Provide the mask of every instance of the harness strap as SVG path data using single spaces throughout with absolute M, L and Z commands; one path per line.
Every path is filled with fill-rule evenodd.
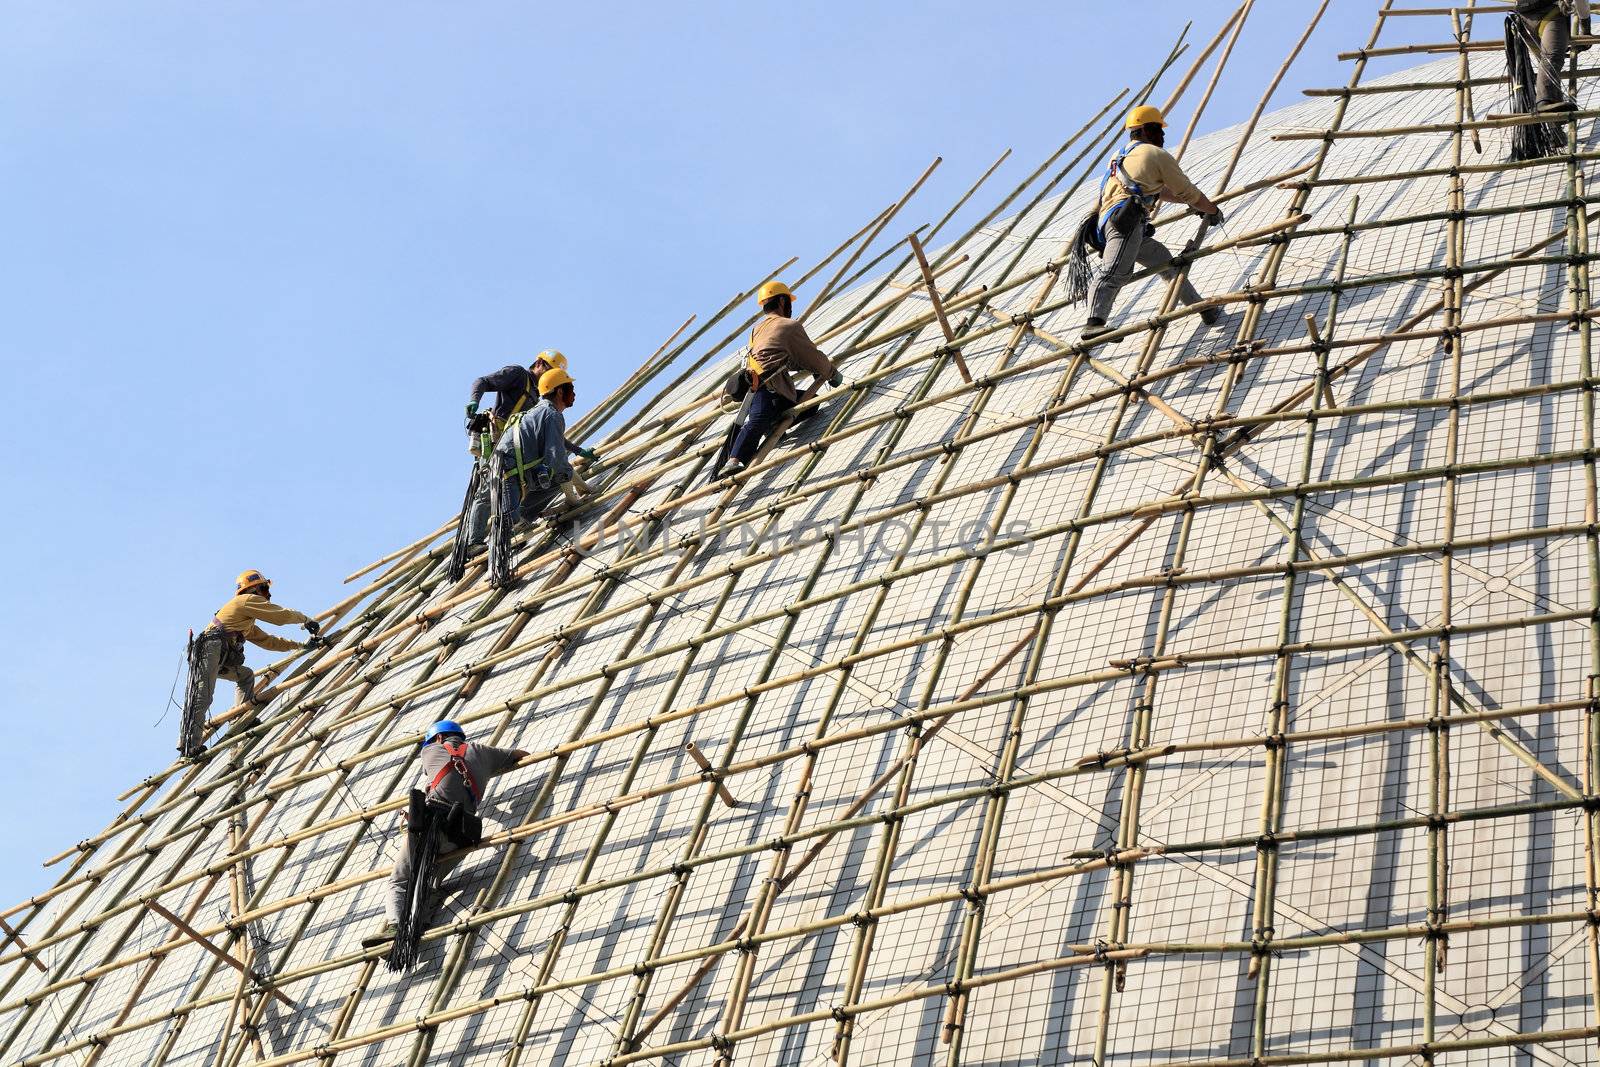
M 202 633 L 202 639 L 207 635 L 216 635 L 228 642 L 242 645 L 245 641 L 244 632 L 235 632 L 228 629 L 215 614 L 210 623 Z
M 527 474 L 545 466 L 545 460 L 542 455 L 534 462 L 530 463 L 526 461 L 521 447 L 520 436 L 514 436 L 512 440 L 514 457 L 517 464 L 506 473 L 507 477 L 517 477 L 525 497 L 529 492 Z M 508 420 L 505 432 L 510 433 L 521 420 L 525 413 L 518 412 Z
M 761 374 L 760 365 L 755 354 L 755 337 L 760 324 L 752 329 L 749 345 L 750 351 L 747 357 L 746 365 L 751 381 L 750 387 L 751 391 L 761 388 Z
M 1119 201 L 1101 213 L 1097 223 L 1097 233 L 1103 245 L 1105 238 L 1105 226 L 1113 217 L 1131 202 L 1136 204 L 1148 214 L 1159 200 L 1159 193 L 1146 192 L 1141 184 L 1128 175 L 1123 164 L 1126 157 L 1136 148 L 1142 146 L 1145 142 L 1133 141 L 1126 146 L 1109 162 L 1107 174 L 1101 184 L 1101 199 L 1104 199 L 1106 185 L 1113 180 L 1128 194 L 1127 198 Z
M 450 761 L 440 769 L 428 786 L 427 792 L 430 797 L 451 772 L 459 774 L 463 782 L 476 804 L 481 801 L 481 791 L 465 761 L 469 746 L 464 743 L 458 746 L 444 741 L 443 747 L 450 757 Z

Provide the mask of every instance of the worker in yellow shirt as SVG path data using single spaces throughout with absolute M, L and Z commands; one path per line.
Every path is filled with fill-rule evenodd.
M 1189 180 L 1173 157 L 1163 149 L 1165 120 L 1160 109 L 1145 104 L 1132 108 L 1124 123 L 1131 141 L 1111 162 L 1102 184 L 1094 236 L 1101 251 L 1103 270 L 1094 285 L 1082 337 L 1087 340 L 1108 330 L 1106 323 L 1115 297 L 1130 277 L 1136 264 L 1149 267 L 1168 280 L 1179 275 L 1169 250 L 1155 239 L 1151 219 L 1159 201 L 1185 204 L 1201 214 L 1209 226 L 1223 222 L 1222 210 Z M 1178 296 L 1187 305 L 1203 298 L 1185 277 Z M 1209 327 L 1220 322 L 1221 309 L 1209 308 L 1199 316 Z
M 189 645 L 189 676 L 179 748 L 184 756 L 193 756 L 203 749 L 201 733 L 218 677 L 235 682 L 242 703 L 255 704 L 254 673 L 244 664 L 246 641 L 271 651 L 289 651 L 312 647 L 321 627 L 312 617 L 271 602 L 271 582 L 256 570 L 246 570 L 237 577 L 235 595 L 216 612 L 210 624 Z M 261 629 L 258 622 L 273 624 L 300 624 L 313 636 L 310 644 L 272 635 Z

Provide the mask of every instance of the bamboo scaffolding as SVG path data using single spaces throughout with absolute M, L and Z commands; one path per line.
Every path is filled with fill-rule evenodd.
M 789 844 L 878 822 L 901 820 L 917 812 L 990 794 L 995 788 L 1012 792 L 1085 772 L 1083 768 L 1067 768 L 1019 778 L 1008 784 L 982 786 L 907 805 L 894 811 L 840 821 L 785 835 L 780 841 Z M 428 932 L 425 941 L 458 933 L 492 921 L 564 902 L 574 893 L 592 893 L 676 871 L 676 863 L 649 873 L 617 878 L 483 914 Z M 1333 840 L 1416 829 L 1430 825 L 1431 815 L 1286 832 L 1279 837 L 1279 844 Z M 1137 855 L 1118 854 L 1109 858 L 1096 849 L 1071 858 L 1115 864 L 1157 855 L 1176 856 L 1257 847 L 1260 838 L 1253 834 L 1215 840 L 1165 844 L 1157 850 L 1140 849 Z M 1458 824 L 1536 813 L 1582 809 L 1582 798 L 1457 810 L 1444 817 L 1447 822 Z M 230 993 L 106 1031 L 84 1042 L 91 1044 L 228 1001 Z M 985 894 L 1023 887 L 1095 868 L 1072 864 L 997 881 L 991 886 L 980 887 Z M 361 956 L 321 962 L 303 970 L 276 976 L 280 985 L 304 980 L 366 958 Z M 698 857 L 688 865 L 698 867 L 773 848 L 774 842 L 763 842 Z M 952 902 L 968 890 L 898 903 L 886 915 Z M 725 951 L 739 947 L 737 942 L 729 942 L 665 959 L 660 963 L 689 961 L 708 951 Z M 815 931 L 813 923 L 769 935 L 774 941 Z M 78 1050 L 73 1044 L 23 1062 L 40 1063 Z M 564 982 L 564 986 L 602 980 L 608 973 Z M 824 926 L 851 921 L 855 911 L 824 922 Z M 613 973 L 633 973 L 629 967 Z
M 929 907 L 962 899 L 964 892 L 978 892 L 986 895 L 1070 875 L 1086 873 L 1107 864 L 1132 863 L 1156 855 L 1196 854 L 1230 848 L 1255 847 L 1258 839 L 1254 834 L 1241 837 L 1163 846 L 1159 851 L 1139 850 L 1137 854 L 1115 853 L 1109 856 L 1100 855 L 1086 862 L 1003 880 L 971 890 L 939 895 L 939 900 L 927 902 Z M 1280 843 L 1303 841 L 1324 841 L 1375 833 L 1391 833 L 1428 826 L 1430 815 L 1410 818 L 1385 820 L 1362 825 L 1315 829 L 1286 833 Z M 1516 804 L 1454 812 L 1445 818 L 1453 823 L 1491 820 L 1512 815 L 1581 808 L 1582 800 Z M 603 980 L 607 976 L 632 974 L 636 964 L 625 967 L 520 992 L 508 999 L 525 999 L 533 994 L 549 992 L 554 988 L 573 988 Z M 727 942 L 648 962 L 648 969 L 654 970 L 670 963 L 691 960 L 708 951 L 729 951 L 738 949 L 739 942 Z M 1560 913 L 1552 917 L 1529 916 L 1511 921 L 1532 925 L 1545 921 L 1586 921 L 1594 912 Z M 814 932 L 829 925 L 852 921 L 856 913 L 847 913 L 822 922 L 797 928 L 797 932 Z M 482 1012 L 507 1001 L 499 997 L 464 1007 L 464 1017 Z M 388 1031 L 376 1031 L 352 1040 L 350 1047 L 362 1047 L 383 1039 Z M 1363 936 L 1361 932 L 1347 932 L 1320 939 L 1328 944 L 1347 943 Z M 77 1048 L 64 1048 L 24 1061 L 24 1065 L 47 1062 L 58 1055 L 68 1054 Z M 1394 938 L 1414 936 L 1427 931 L 1426 925 L 1396 929 L 1390 936 Z M 890 914 L 923 905 L 922 900 L 904 902 L 884 912 Z M 159 1018 L 168 1019 L 209 1004 L 195 1004 L 188 1008 L 166 1013 Z M 1229 946 L 1194 946 L 1191 951 L 1225 951 Z M 657 1047 L 645 1055 L 664 1055 L 667 1047 Z M 1248 952 L 1251 943 L 1245 942 L 1230 947 Z M 1135 948 L 1133 958 L 1143 958 L 1151 953 Z M 986 786 L 968 792 L 976 796 L 994 786 Z M 327 967 L 322 965 L 300 977 L 309 977 Z M 939 993 L 949 992 L 948 983 L 935 987 Z M 1034 780 L 1016 783 L 1015 789 L 1034 784 Z M 1464 929 L 1483 922 L 1477 920 L 1462 923 Z M 224 1003 L 226 998 L 219 998 L 211 1003 Z M 772 847 L 765 843 L 754 848 Z M 432 936 L 442 936 L 441 932 L 435 931 Z M 292 1058 L 280 1062 L 295 1062 Z
M 942 295 L 936 280 L 966 265 L 963 280 L 977 271 L 1000 243 L 993 240 L 980 256 L 957 250 L 928 257 L 915 230 L 901 265 L 853 303 L 818 298 L 809 310 L 837 324 L 835 337 L 860 327 L 840 356 L 874 355 L 873 369 L 852 383 L 844 406 L 822 436 L 798 448 L 771 450 L 754 473 L 788 480 L 770 499 L 739 505 L 729 488 L 655 493 L 646 499 L 640 486 L 672 470 L 689 481 L 706 457 L 695 436 L 711 421 L 684 409 L 670 417 L 633 418 L 610 438 L 625 445 L 616 455 L 660 456 L 642 471 L 629 458 L 610 469 L 603 501 L 625 512 L 644 499 L 645 521 L 662 530 L 672 513 L 709 504 L 715 531 L 671 546 L 664 537 L 588 567 L 584 585 L 533 611 L 442 584 L 431 537 L 352 575 L 390 564 L 388 573 L 357 595 L 385 597 L 407 587 L 428 604 L 414 619 L 361 612 L 345 648 L 299 666 L 276 689 L 285 695 L 277 711 L 214 746 L 228 766 L 197 766 L 147 810 L 178 767 L 141 785 L 136 803 L 100 835 L 57 858 L 73 861 L 58 883 L 44 894 L 0 916 L 27 915 L 6 927 L 0 962 L 14 964 L 0 997 L 39 960 L 38 952 L 77 942 L 44 983 L 0 1010 L 33 1012 L 57 993 L 67 994 L 47 1048 L 24 1063 L 86 1051 L 93 1061 L 112 1038 L 170 1022 L 153 1064 L 175 1051 L 183 1021 L 206 1006 L 225 1011 L 224 1032 L 239 1031 L 214 1051 L 218 1067 L 238 1067 L 271 997 L 252 1000 L 243 976 L 213 991 L 214 961 L 182 1005 L 135 1021 L 130 1014 L 156 966 L 185 941 L 173 941 L 117 957 L 134 926 L 113 938 L 108 962 L 74 973 L 89 933 L 157 896 L 226 876 L 230 919 L 203 938 L 245 937 L 245 928 L 265 915 L 293 910 L 299 922 L 283 954 L 292 957 L 319 903 L 381 877 L 381 871 L 344 877 L 338 873 L 376 816 L 398 805 L 388 800 L 327 818 L 322 803 L 293 831 L 251 843 L 239 828 L 246 811 L 252 828 L 275 799 L 307 783 L 343 779 L 413 743 L 401 710 L 441 691 L 463 719 L 494 724 L 497 738 L 520 712 L 546 698 L 588 686 L 596 709 L 619 673 L 675 658 L 695 662 L 702 649 L 772 621 L 786 634 L 806 614 L 868 591 L 880 606 L 897 584 L 948 568 L 959 592 L 942 623 L 874 645 L 877 607 L 859 625 L 846 653 L 781 675 L 770 655 L 751 685 L 680 703 L 674 682 L 646 717 L 596 730 L 582 715 L 567 739 L 531 756 L 529 764 L 551 763 L 550 791 L 573 755 L 622 738 L 636 737 L 621 784 L 602 800 L 551 811 L 541 795 L 516 827 L 490 837 L 484 847 L 501 851 L 500 869 L 466 918 L 429 933 L 428 943 L 557 906 L 566 909 L 539 973 L 528 987 L 496 998 L 454 1004 L 455 991 L 467 972 L 473 937 L 448 945 L 447 960 L 422 1015 L 414 1021 L 361 1022 L 376 956 L 337 955 L 270 975 L 274 986 L 346 970 L 352 980 L 329 1043 L 310 1049 L 279 1050 L 275 1063 L 330 1058 L 414 1034 L 411 1063 L 430 1059 L 437 1028 L 521 1000 L 525 1007 L 508 1063 L 517 1063 L 540 1001 L 555 992 L 632 980 L 621 1043 L 608 1064 L 711 1051 L 728 1063 L 741 1043 L 782 1030 L 831 1022 L 845 1061 L 856 1019 L 935 996 L 948 997 L 949 1062 L 960 1060 L 969 1002 L 976 990 L 1066 968 L 1099 968 L 1112 991 L 1126 968 L 1143 960 L 1186 954 L 1230 954 L 1256 973 L 1249 1058 L 1204 1063 L 1352 1061 L 1586 1039 L 1600 1034 L 1596 780 L 1600 780 L 1600 508 L 1596 504 L 1592 424 L 1579 444 L 1464 461 L 1461 446 L 1463 414 L 1542 397 L 1575 402 L 1591 424 L 1596 382 L 1589 357 L 1589 215 L 1580 163 L 1600 155 L 1575 150 L 1528 165 L 1564 166 L 1567 188 L 1561 198 L 1466 209 L 1467 177 L 1523 169 L 1510 165 L 1461 166 L 1465 134 L 1489 126 L 1472 118 L 1466 54 L 1487 49 L 1468 41 L 1458 15 L 1490 8 L 1387 9 L 1379 15 L 1449 14 L 1456 25 L 1456 123 L 1399 130 L 1400 136 L 1450 135 L 1454 167 L 1438 168 L 1451 184 L 1447 210 L 1309 228 L 1304 211 L 1291 210 L 1270 239 L 1263 278 L 1270 279 L 1294 241 L 1340 234 L 1345 255 L 1357 234 L 1443 223 L 1442 267 L 1346 278 L 1342 265 L 1331 282 L 1254 287 L 1207 304 L 1246 303 L 1241 342 L 1226 352 L 1154 367 L 1168 328 L 1198 309 L 1172 311 L 1172 287 L 1157 314 L 1092 345 L 1067 345 L 1034 321 L 1064 306 L 1049 300 L 1053 270 L 1019 271 L 1022 256 L 1061 205 L 1019 245 L 998 278 L 973 290 L 959 281 Z M 994 877 L 1006 801 L 1015 792 L 1083 775 L 1123 773 L 1131 783 L 1147 765 L 1187 753 L 1260 753 L 1265 762 L 1261 814 L 1255 834 L 1150 846 L 1140 839 L 1139 786 L 1131 786 L 1117 842 L 1129 848 L 1078 850 L 1065 865 Z M 1076 516 L 971 548 L 914 558 L 909 545 L 871 580 L 819 586 L 820 563 L 781 607 L 718 620 L 744 575 L 818 548 L 825 559 L 840 543 L 841 533 L 908 516 L 919 533 L 933 505 L 1000 489 L 1001 502 L 989 525 L 992 533 L 1012 499 L 1051 474 L 1090 464 L 1095 485 L 1118 458 L 1160 455 L 1171 442 L 1193 440 L 1201 460 L 1176 492 L 1098 508 L 1083 502 Z M 1424 1042 L 1275 1055 L 1266 1043 L 1272 963 L 1281 953 L 1386 941 L 1417 940 L 1428 963 L 1422 976 Z M 1592 1026 L 1456 1040 L 1454 1031 L 1440 1038 L 1433 976 L 1445 967 L 1449 934 L 1477 930 L 1584 924 Z M 1070 767 L 1026 774 L 1012 755 L 997 785 L 912 798 L 917 764 L 928 741 L 963 711 L 1009 707 L 1006 749 L 1014 754 L 1030 700 L 1111 683 L 1130 682 L 1140 694 L 1127 744 Z M 1427 837 L 1427 922 L 1298 937 L 1277 937 L 1273 920 L 1279 851 L 1287 845 L 1420 830 Z M 1581 821 L 1587 908 L 1521 916 L 1450 918 L 1450 841 L 1453 827 L 1571 811 Z M 757 856 L 772 842 L 703 849 L 714 806 L 739 776 L 789 764 L 802 768 L 767 883 L 733 929 L 720 941 L 677 952 L 664 952 L 691 875 L 713 864 Z M 1428 758 L 1427 813 L 1365 824 L 1297 829 L 1284 824 L 1291 747 L 1384 736 L 1422 738 Z M 1224 851 L 1255 855 L 1256 871 L 1249 940 L 1211 943 L 1134 942 L 1127 935 L 1134 871 L 1143 863 Z M 1072 954 L 998 970 L 979 971 L 982 908 L 990 894 L 1108 870 L 1115 900 L 1127 900 L 1106 946 L 1068 946 Z M 1453 645 L 1472 635 L 1582 625 L 1589 646 L 1590 676 L 1584 698 L 1507 707 L 1469 705 L 1456 680 Z M 1293 730 L 1289 682 L 1299 657 L 1392 649 L 1427 677 L 1426 715 L 1320 729 Z M 1547 765 L 1513 742 L 1508 751 L 1546 781 L 1557 799 L 1452 810 L 1450 736 L 1468 725 L 1489 729 L 1501 744 L 1514 741 L 1500 726 L 1579 712 L 1584 732 L 1583 763 Z M 1273 664 L 1273 702 L 1259 737 L 1162 741 L 1155 736 L 1156 686 L 1164 673 L 1252 659 Z M 1485 620 L 1461 619 L 1456 588 L 1463 573 L 1483 578 L 1462 553 L 1506 545 L 1582 544 L 1588 578 L 1586 603 Z M 1431 487 L 1444 503 L 1443 534 L 1425 543 L 1386 543 L 1381 549 L 1320 555 L 1304 543 L 1306 509 L 1388 486 Z M 1149 647 L 1105 669 L 1058 676 L 1037 669 L 1054 613 L 1067 605 L 1147 590 L 1163 605 Z M 743 1020 L 755 987 L 757 947 L 794 943 L 826 931 L 854 927 L 843 1000 L 826 1010 L 768 1016 L 751 1026 Z M 1459 537 L 1456 501 L 1465 478 L 1522 471 L 1577 472 L 1584 483 L 1584 522 L 1536 523 L 1522 529 Z M 876 919 L 965 902 L 971 930 L 962 930 L 953 979 L 866 998 Z M 557 976 L 560 945 L 575 928 L 577 902 L 621 886 L 651 883 L 666 890 L 648 949 L 640 961 L 571 976 Z M 986 807 L 966 889 L 888 901 L 903 819 L 976 801 Z M 1444 462 L 1356 477 L 1312 478 L 1318 437 L 1384 414 L 1437 412 L 1443 434 Z M 1276 643 L 1181 646 L 1171 611 L 1177 589 L 1271 577 L 1280 583 L 1280 627 Z M 1494 330 L 1565 324 L 1578 333 L 1581 365 L 1575 378 L 1532 385 L 1463 391 L 1466 339 Z M 724 565 L 715 538 L 763 515 L 765 526 L 852 483 L 851 498 L 861 503 L 875 480 L 931 461 L 939 465 L 932 490 L 917 499 L 853 508 L 849 523 L 799 543 L 751 549 Z M 877 826 L 878 848 L 868 889 L 847 909 L 818 920 L 769 929 L 774 902 L 841 832 Z M 593 881 L 590 876 L 620 811 L 679 790 L 703 791 L 684 851 L 675 863 Z M 916 709 L 857 730 L 826 730 L 848 682 L 862 663 L 924 646 L 932 646 L 933 666 Z M 849 817 L 806 826 L 812 771 L 821 752 L 905 729 L 907 737 L 890 768 L 846 809 Z M 1434 340 L 1446 357 L 1446 389 L 1438 396 L 1339 402 L 1333 385 L 1392 344 Z M 1252 507 L 1286 538 L 1288 559 L 1199 570 L 1185 566 L 1184 553 L 1196 518 L 1214 508 Z M 631 613 L 652 619 L 664 605 L 704 589 L 701 604 L 715 605 L 692 638 L 642 645 L 632 642 L 599 668 L 554 668 L 577 638 Z M 833 675 L 830 707 L 807 743 L 746 758 L 736 753 L 758 697 Z M 965 609 L 979 573 L 994 553 L 1064 536 L 1072 546 L 1049 588 L 1033 600 L 970 614 Z M 1347 577 L 1364 562 L 1429 560 L 1439 574 L 1434 618 L 1391 630 Z M 502 902 L 518 843 L 587 820 L 595 827 L 576 879 L 534 899 Z M 955 478 L 956 458 L 1019 432 L 1030 443 L 1095 405 L 1109 405 L 1111 432 L 1099 444 L 1037 460 L 1034 445 L 996 476 Z M 733 738 L 711 769 L 655 782 L 636 778 L 665 727 L 729 708 Z M 1562 310 L 1467 321 L 1467 296 L 1510 269 L 1563 272 L 1570 297 Z M 275 874 L 299 844 L 345 833 L 346 850 L 326 885 L 285 897 L 261 887 L 248 902 L 242 879 L 253 856 L 277 853 Z M 1441 295 L 1396 328 L 1361 338 L 1339 327 L 1335 313 L 1344 294 L 1413 283 L 1437 284 Z M 959 701 L 933 704 L 937 681 L 959 636 L 1030 620 L 1034 625 Z M 1562 230 L 1514 256 L 1472 260 L 1465 254 L 1470 221 L 1519 211 L 1563 210 Z M 1332 583 L 1375 627 L 1331 640 L 1298 639 L 1292 610 L 1308 575 Z M 646 1049 L 642 1043 L 719 963 L 734 963 L 717 1026 Z M 1274 427 L 1299 440 L 1299 475 L 1282 486 L 1247 483 L 1226 462 Z M 1236 412 L 1246 372 L 1292 356 L 1314 356 L 1316 377 L 1268 408 Z M 79 1038 L 69 1026 L 95 982 L 122 968 L 148 962 L 121 1014 L 98 1034 Z M 1330 309 L 1305 343 L 1269 343 L 1254 336 L 1269 303 L 1328 295 Z M 1179 533 L 1161 570 L 1094 583 L 1161 516 L 1173 516 Z M 1049 400 L 1026 416 L 984 414 L 999 385 L 1064 361 Z M 1325 137 L 1316 163 L 1247 185 L 1237 195 L 1250 194 L 1286 181 L 1301 206 L 1308 191 L 1357 181 L 1409 180 L 1429 172 L 1323 177 L 1320 161 L 1340 137 Z M 923 287 L 935 295 L 932 313 L 885 325 L 901 304 L 877 297 L 904 266 L 917 261 Z M 917 413 L 961 405 L 961 430 L 937 447 L 900 450 L 897 443 Z M 1187 376 L 1221 370 L 1210 416 L 1193 415 L 1154 388 Z M 475 698 L 494 668 L 521 657 L 544 656 L 524 692 L 482 703 Z M 809 477 L 829 450 L 889 427 L 890 441 L 846 474 Z M 880 386 L 916 367 L 919 382 L 893 413 L 845 419 Z M 940 374 L 992 336 L 1000 350 L 989 373 L 942 392 Z M 642 595 L 623 595 L 629 578 L 676 550 L 703 573 L 668 567 L 670 580 Z M 643 1021 L 653 975 L 668 966 L 694 964 L 693 977 Z M 518 572 L 545 580 L 584 557 L 539 546 Z M 293 766 L 297 744 L 342 740 L 335 767 Z M 1032 651 L 1014 691 L 976 695 L 1022 648 Z M 230 839 L 223 857 L 196 872 L 188 868 L 209 833 L 226 822 Z M 382 679 L 430 657 L 418 682 L 374 702 L 369 697 Z M 1067 581 L 1083 537 L 1100 530 L 1115 544 Z M 828 287 L 842 292 L 897 245 L 845 280 L 874 239 L 856 245 Z M 1002 310 L 997 300 L 1032 279 L 1040 286 L 1022 314 Z M 487 656 L 471 660 L 463 650 L 469 636 L 503 624 Z M 1147 408 L 1166 423 L 1158 430 L 1123 434 L 1125 416 Z M 22 942 L 25 923 L 61 901 L 45 937 Z M 427 633 L 448 612 L 473 604 L 473 618 L 444 634 Z M 1131 366 L 1111 358 L 1111 344 L 1140 337 L 1140 354 Z M 150 886 L 150 861 L 174 845 L 179 861 Z M 1108 993 L 1103 995 L 1096 1062 L 1106 1062 Z M 1051 346 L 1048 354 L 1014 359 L 1022 342 L 1035 337 Z M 872 797 L 896 782 L 889 810 L 866 815 Z M 106 907 L 97 888 L 107 877 L 124 879 Z M 787 845 L 814 841 L 798 866 L 788 864 Z M 1567 117 L 1569 146 L 1591 112 Z M 1359 94 L 1360 66 L 1337 108 Z M 1230 487 L 1202 491 L 1211 470 Z M 1222 250 L 1225 241 L 1182 261 L 1187 265 Z M 1538 255 L 1548 243 L 1566 241 L 1562 255 Z M 677 353 L 645 361 L 663 370 Z M 221 808 L 200 806 L 233 789 Z M 1366 55 L 1397 54 L 1376 48 L 1376 29 Z M 185 897 L 197 908 L 209 889 Z
M 1554 463 L 1583 461 L 1585 453 L 1581 451 L 1551 456 L 1520 458 L 1516 460 L 1424 469 L 1418 472 L 1419 479 L 1444 478 L 1465 473 L 1480 473 L 1536 465 L 1539 460 Z M 1134 511 L 1122 510 L 1090 517 L 1064 525 L 1052 525 L 1021 538 L 1005 540 L 974 551 L 984 554 L 1005 550 L 1045 539 L 1076 528 L 1102 524 L 1128 517 L 1140 509 Z M 1146 511 L 1175 511 L 1210 506 L 1295 496 L 1295 491 L 1290 489 L 1252 491 L 1187 500 L 1166 504 L 1144 506 Z M 1359 484 L 1353 486 L 1341 481 L 1308 484 L 1299 491 L 1309 493 L 1329 492 L 1371 485 L 1396 484 L 1410 479 L 1379 476 L 1372 479 L 1358 480 Z M 808 607 L 842 597 L 871 585 L 858 583 L 820 600 L 805 603 L 800 607 Z M 436 683 L 431 682 L 406 693 L 408 698 L 455 682 L 457 675 Z M 383 754 L 414 743 L 413 737 L 395 743 L 376 754 Z M 925 564 L 895 576 L 896 578 L 911 577 L 930 568 Z M 520 703 L 531 703 L 541 697 L 549 695 L 551 691 L 541 690 L 530 694 Z M 574 685 L 603 676 L 602 672 L 593 672 L 569 683 Z M 958 556 L 942 557 L 936 562 L 941 566 L 972 554 L 964 553 Z M 611 664 L 607 669 L 614 670 L 636 665 L 633 661 Z M 666 655 L 691 647 L 686 644 L 674 646 L 661 654 Z M 1115 586 L 1105 590 L 1094 590 L 1095 595 L 1122 590 L 1126 586 Z M 785 608 L 760 617 L 776 619 L 784 613 Z M 103 877 L 105 871 L 98 870 L 80 880 Z M 1078 462 L 1095 451 L 1090 450 L 1082 454 L 1074 454 L 1073 459 Z M 1378 405 L 1375 410 L 1396 410 L 1393 404 Z M 1361 559 L 1384 558 L 1392 554 L 1385 553 L 1379 556 L 1363 555 Z M 1526 395 L 1538 395 L 1547 391 L 1542 387 Z M 476 676 L 477 670 L 457 676 L 464 678 Z M 160 809 L 150 815 L 151 820 L 168 809 Z M 1448 406 L 1449 400 L 1431 402 L 1439 406 Z M 517 654 L 525 654 L 526 646 L 518 646 Z M 285 786 L 297 784 L 305 778 L 281 784 Z M 213 823 L 230 812 L 225 812 L 213 817 Z M 1002 478 L 990 483 L 996 485 L 1003 484 L 1007 479 Z M 1274 416 L 1270 421 L 1285 421 L 1283 416 Z M 1567 532 L 1582 528 L 1568 527 L 1560 532 Z M 1399 554 L 1408 554 L 1416 550 L 1406 549 Z M 331 772 L 313 772 L 312 777 Z M 1430 550 L 1441 551 L 1443 545 Z M 196 791 L 196 795 L 204 795 L 204 791 Z M 1336 559 L 1331 565 L 1341 565 Z

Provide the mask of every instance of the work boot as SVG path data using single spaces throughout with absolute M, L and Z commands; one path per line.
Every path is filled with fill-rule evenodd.
M 1104 319 L 1093 317 L 1089 317 L 1086 322 L 1080 336 L 1085 342 L 1109 331 Z
M 737 460 L 733 460 L 722 469 L 720 476 L 722 478 L 730 478 L 735 477 L 742 473 L 747 468 L 745 464 Z
M 372 948 L 394 941 L 397 927 L 395 922 L 386 919 L 374 930 L 362 939 L 362 948 Z
M 466 559 L 473 559 L 483 554 L 487 549 L 487 543 L 483 541 L 470 543 L 467 547 L 465 554 Z
M 1212 307 L 1204 310 L 1200 313 L 1199 317 L 1202 323 L 1208 327 L 1214 327 L 1221 323 L 1224 317 L 1223 309 L 1219 307 Z
M 1576 110 L 1576 105 L 1571 101 L 1564 98 L 1539 104 L 1537 108 L 1538 113 L 1546 114 L 1570 112 Z

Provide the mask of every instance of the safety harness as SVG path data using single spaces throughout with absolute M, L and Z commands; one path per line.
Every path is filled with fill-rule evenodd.
M 438 771 L 428 786 L 427 793 L 430 799 L 445 779 L 452 773 L 458 774 L 473 799 L 475 807 L 482 799 L 481 788 L 476 781 L 465 759 L 468 752 L 468 746 L 465 742 L 458 745 L 443 741 L 442 748 L 450 757 L 449 762 Z
M 1105 244 L 1105 227 L 1127 204 L 1134 203 L 1148 215 L 1153 211 L 1159 199 L 1159 192 L 1148 192 L 1127 173 L 1124 164 L 1126 157 L 1136 148 L 1144 146 L 1146 142 L 1132 141 L 1109 161 L 1108 171 L 1101 184 L 1100 199 L 1104 201 L 1107 184 L 1114 179 L 1128 195 L 1100 213 L 1097 223 L 1096 232 L 1102 252 Z
M 530 463 L 526 461 L 521 447 L 520 435 L 513 437 L 513 452 L 516 463 L 514 467 L 505 473 L 505 477 L 517 477 L 525 497 L 529 494 L 528 475 L 546 466 L 545 458 L 541 455 L 538 459 Z M 513 414 L 507 421 L 504 433 L 511 433 L 527 413 L 519 411 Z

